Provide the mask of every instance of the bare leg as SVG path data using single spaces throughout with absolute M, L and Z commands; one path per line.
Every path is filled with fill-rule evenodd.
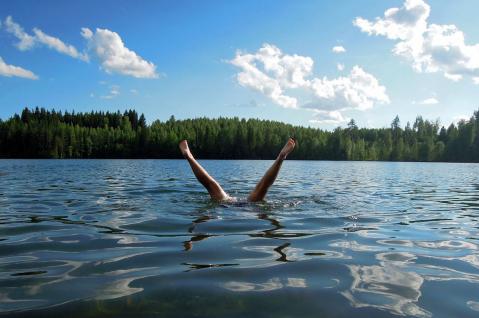
M 220 201 L 228 199 L 229 197 L 220 186 L 217 181 L 212 178 L 207 172 L 195 159 L 191 153 L 189 149 L 187 141 L 183 140 L 178 144 L 182 154 L 189 163 L 197 179 L 208 191 L 212 199 Z
M 266 195 L 269 188 L 274 182 L 278 174 L 281 167 L 282 163 L 287 156 L 295 147 L 295 140 L 290 137 L 288 141 L 280 152 L 277 158 L 271 167 L 267 171 L 263 177 L 256 186 L 254 190 L 250 194 L 248 198 L 249 201 L 255 202 L 263 200 Z

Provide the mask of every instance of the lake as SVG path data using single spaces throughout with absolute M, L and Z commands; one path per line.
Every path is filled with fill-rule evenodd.
M 286 161 L 265 202 L 257 203 L 218 204 L 210 201 L 207 193 L 196 180 L 185 160 L 0 160 L 0 315 L 12 317 L 123 317 L 385 317 L 394 316 L 437 317 L 479 317 L 479 164 L 358 162 Z M 222 185 L 227 192 L 244 199 L 272 161 L 226 161 L 206 160 L 200 162 Z

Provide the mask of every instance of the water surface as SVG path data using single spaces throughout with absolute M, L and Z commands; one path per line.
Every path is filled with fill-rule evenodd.
M 0 160 L 0 315 L 13 316 L 123 317 L 225 317 L 380 317 L 399 316 L 436 317 L 477 317 L 479 313 L 479 164 L 286 161 L 265 202 L 256 204 L 217 204 L 210 201 L 206 192 L 197 182 L 185 161 L 176 160 Z M 234 196 L 244 199 L 271 163 L 267 161 L 201 161 L 206 169 Z

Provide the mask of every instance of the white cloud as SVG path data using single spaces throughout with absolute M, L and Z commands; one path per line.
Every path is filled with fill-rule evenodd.
M 321 109 L 330 109 L 340 110 L 353 109 L 364 110 L 371 109 L 375 103 L 390 103 L 385 87 L 380 85 L 377 79 L 372 75 L 366 72 L 360 66 L 354 66 L 349 75 L 345 77 L 341 77 L 330 80 L 325 77 L 322 79 L 318 78 L 312 79 L 311 87 L 314 97 L 313 101 L 305 105 L 306 108 Z
M 32 72 L 23 68 L 17 66 L 11 65 L 6 64 L 2 58 L 0 56 L 0 74 L 1 76 L 12 77 L 18 77 L 30 79 L 35 80 L 39 77 Z
M 242 70 L 237 76 L 238 83 L 245 87 L 251 88 L 260 92 L 272 99 L 277 104 L 287 108 L 297 108 L 297 98 L 284 95 L 284 89 L 292 88 L 296 88 L 308 85 L 308 81 L 304 78 L 311 74 L 313 63 L 312 58 L 295 55 L 291 55 L 283 54 L 280 49 L 273 45 L 265 44 L 254 54 L 244 53 L 237 51 L 235 58 L 229 62 Z M 260 69 L 257 64 L 262 65 Z
M 391 8 L 385 11 L 383 18 L 377 18 L 373 21 L 358 17 L 352 23 L 362 31 L 371 35 L 381 35 L 397 42 L 393 49 L 393 53 L 410 61 L 415 71 L 431 73 L 440 72 L 448 79 L 456 81 L 467 75 L 479 76 L 479 44 L 469 45 L 465 43 L 465 34 L 454 25 L 445 25 L 429 24 L 430 6 L 423 0 L 406 0 L 401 8 Z
M 46 34 L 39 29 L 34 27 L 33 31 L 34 31 L 36 41 L 43 44 L 52 49 L 60 53 L 65 54 L 71 57 L 85 61 L 89 60 L 88 54 L 78 52 L 78 51 L 74 46 L 66 44 L 59 39 L 52 36 Z
M 102 69 L 109 73 L 115 73 L 132 76 L 138 78 L 157 78 L 159 77 L 156 71 L 156 66 L 152 63 L 145 60 L 125 46 L 120 36 L 115 32 L 105 29 L 99 29 L 98 27 L 94 33 L 89 28 L 82 28 L 82 35 L 88 42 L 88 48 L 95 53 L 101 64 Z
M 20 25 L 13 21 L 13 17 L 8 16 L 5 21 L 6 31 L 14 35 L 19 41 L 16 45 L 18 49 L 23 51 L 32 49 L 36 45 L 45 45 L 49 48 L 54 50 L 58 52 L 84 61 L 88 61 L 88 57 L 86 54 L 78 52 L 78 50 L 73 46 L 65 43 L 59 39 L 55 37 L 49 35 L 37 28 L 33 29 L 34 34 L 33 36 L 26 33 Z
M 345 67 L 344 64 L 340 63 L 337 63 L 337 68 L 339 71 L 343 71 Z
M 458 116 L 453 116 L 453 122 L 456 126 L 459 122 L 464 121 L 469 121 L 470 117 L 471 116 L 465 115 L 456 115 Z
M 473 79 L 473 83 L 477 85 L 479 85 L 479 77 L 474 77 Z
M 426 105 L 434 105 L 439 103 L 439 101 L 438 99 L 434 97 L 432 97 L 416 102 L 417 101 L 413 101 L 413 104 Z
M 4 24 L 5 22 L 6 31 L 12 34 L 19 39 L 19 41 L 16 45 L 18 49 L 22 51 L 32 49 L 35 44 L 35 38 L 32 36 L 26 33 L 20 25 L 14 22 L 11 16 L 8 16 L 5 21 Z
M 384 18 L 377 18 L 373 23 L 367 20 L 359 17 L 354 20 L 354 25 L 360 28 L 362 32 L 366 32 L 370 35 L 381 35 L 393 40 L 407 40 L 415 38 L 415 36 L 422 34 L 427 29 L 427 21 L 430 11 L 430 7 L 422 0 L 406 0 L 402 8 L 391 8 L 385 11 Z
M 448 79 L 452 81 L 456 82 L 460 81 L 463 77 L 462 75 L 458 74 L 456 74 L 444 73 L 444 76 Z
M 112 99 L 120 95 L 120 87 L 117 85 L 112 85 L 111 84 L 109 93 L 106 95 L 99 96 L 101 97 L 99 98 L 106 99 Z
M 138 90 L 136 89 L 130 89 L 130 93 L 135 94 L 135 95 L 138 94 Z
M 346 49 L 342 46 L 335 46 L 332 48 L 332 52 L 337 53 L 345 53 L 346 51 Z
M 315 113 L 314 117 L 309 122 L 313 123 L 324 124 L 339 124 L 347 122 L 351 119 L 343 117 L 342 113 L 338 111 L 332 111 L 316 110 Z
M 333 79 L 323 78 L 310 78 L 314 62 L 310 57 L 284 54 L 279 48 L 270 44 L 264 44 L 256 53 L 251 54 L 238 51 L 234 59 L 229 62 L 241 70 L 237 75 L 237 80 L 240 85 L 260 92 L 269 98 L 278 105 L 289 108 L 296 108 L 300 107 L 311 110 L 319 111 L 320 115 L 324 117 L 326 113 L 337 117 L 326 119 L 317 119 L 316 122 L 327 120 L 340 120 L 336 113 L 350 109 L 366 110 L 373 107 L 375 103 L 389 103 L 389 98 L 386 93 L 385 87 L 380 85 L 377 79 L 372 75 L 366 72 L 360 66 L 354 66 L 349 75 Z M 308 93 L 312 99 L 306 103 L 300 103 L 297 98 L 290 93 Z

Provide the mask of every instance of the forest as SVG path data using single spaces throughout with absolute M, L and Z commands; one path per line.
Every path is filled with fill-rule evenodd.
M 359 128 L 353 119 L 345 128 L 339 127 L 331 131 L 308 127 L 295 126 L 270 120 L 227 118 L 201 118 L 177 120 L 172 116 L 166 121 L 155 120 L 148 126 L 145 116 L 133 110 L 110 112 L 97 111 L 87 113 L 63 112 L 38 108 L 32 109 L 28 108 L 6 120 L 0 120 L 0 158 L 181 158 L 177 145 L 183 139 L 188 139 L 191 148 L 196 157 L 204 159 L 273 159 L 289 136 L 295 136 L 298 146 L 289 158 L 300 160 L 356 160 L 413 161 L 479 162 L 479 111 L 475 111 L 469 120 L 463 120 L 456 124 L 452 123 L 446 128 L 437 121 L 424 120 L 420 115 L 412 124 L 408 122 L 403 128 L 397 115 L 392 121 L 390 127 L 380 128 Z

